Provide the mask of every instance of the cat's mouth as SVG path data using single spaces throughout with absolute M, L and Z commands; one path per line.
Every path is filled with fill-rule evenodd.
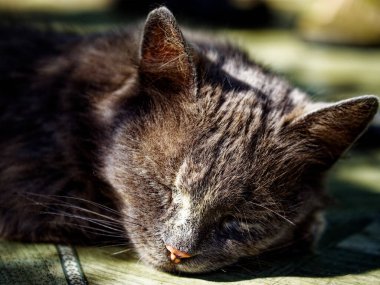
M 213 271 L 236 262 L 238 258 L 230 254 L 220 252 L 217 254 L 212 254 L 211 251 L 204 251 L 197 253 L 188 253 L 177 249 L 170 245 L 159 244 L 161 245 L 151 244 L 151 241 L 145 241 L 145 245 L 142 249 L 141 246 L 138 251 L 142 261 L 147 264 L 152 266 L 159 270 L 174 273 L 178 272 L 191 273 L 201 273 Z
M 217 256 L 211 256 L 204 254 L 200 254 L 187 256 L 183 255 L 183 252 L 173 251 L 176 253 L 171 252 L 166 246 L 166 254 L 152 255 L 149 254 L 149 256 L 143 259 L 148 263 L 152 265 L 156 268 L 160 270 L 174 273 L 178 272 L 193 273 L 201 273 L 213 271 L 230 264 L 234 263 L 238 260 L 234 258 L 219 257 Z

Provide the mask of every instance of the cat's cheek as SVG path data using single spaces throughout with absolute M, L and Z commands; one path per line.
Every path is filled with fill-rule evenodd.
M 174 272 L 174 264 L 170 263 L 166 248 L 163 243 L 161 243 L 154 238 L 149 232 L 145 232 L 142 236 L 141 234 L 132 235 L 131 233 L 129 237 L 134 248 L 137 253 L 138 253 L 140 261 L 147 265 L 163 271 Z

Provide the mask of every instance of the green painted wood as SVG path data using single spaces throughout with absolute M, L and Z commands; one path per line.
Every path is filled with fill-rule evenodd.
M 62 269 L 55 246 L 47 244 L 26 244 L 14 242 L 1 241 L 0 244 L 0 284 L 8 285 L 15 284 L 15 285 L 22 284 L 28 285 L 33 284 L 60 285 L 67 284 Z

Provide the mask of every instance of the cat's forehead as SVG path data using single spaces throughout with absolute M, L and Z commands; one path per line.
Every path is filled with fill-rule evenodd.
M 217 48 L 203 51 L 206 58 L 213 63 L 207 66 L 205 74 L 213 74 L 214 78 L 214 83 L 223 87 L 231 90 L 235 93 L 242 95 L 250 96 L 254 93 L 267 103 L 272 102 L 272 107 L 269 111 L 283 108 L 285 104 L 292 106 L 293 105 L 306 104 L 308 101 L 306 94 L 290 84 L 280 76 L 277 75 L 258 64 L 249 60 L 249 56 L 243 52 L 228 48 L 228 46 L 220 50 Z M 224 92 L 224 97 L 228 100 L 232 99 L 227 92 Z M 218 69 L 218 72 L 210 72 L 210 69 Z M 241 98 L 245 96 L 238 96 Z
M 284 82 L 282 88 L 274 85 L 270 78 L 262 79 L 269 82 L 263 82 L 256 78 L 263 88 L 258 90 L 251 84 L 259 84 L 252 81 L 248 84 L 244 83 L 244 88 L 225 88 L 219 84 L 206 84 L 200 88 L 201 95 L 204 99 L 202 109 L 202 123 L 197 125 L 194 131 L 194 139 L 188 150 L 177 171 L 175 180 L 176 188 L 184 192 L 196 193 L 204 200 L 221 200 L 235 195 L 241 195 L 248 184 L 255 180 L 256 170 L 259 164 L 271 165 L 265 160 L 270 159 L 269 151 L 275 147 L 274 145 L 282 143 L 277 135 L 281 131 L 283 123 L 292 112 L 301 106 L 301 114 L 303 103 L 307 104 L 303 94 L 296 89 L 292 89 Z M 248 74 L 254 75 L 254 71 L 244 71 Z M 234 73 L 238 70 L 229 70 Z
M 249 165 L 248 161 L 238 155 L 240 157 L 229 160 L 224 158 L 213 158 L 209 157 L 209 159 L 196 157 L 189 157 L 185 159 L 179 168 L 175 178 L 175 187 L 180 197 L 191 197 L 191 200 L 201 202 L 197 207 L 202 209 L 227 203 L 229 199 L 243 194 L 246 184 L 251 178 L 248 171 Z M 247 168 L 245 170 L 241 169 L 243 167 Z

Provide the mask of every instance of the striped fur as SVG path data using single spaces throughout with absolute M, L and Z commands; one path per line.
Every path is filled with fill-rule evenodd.
M 137 27 L 109 33 L 83 36 L 26 30 L 1 30 L 0 58 L 7 60 L 0 68 L 1 103 L 0 124 L 1 139 L 0 184 L 0 236 L 10 239 L 37 241 L 96 243 L 101 241 L 130 243 L 145 262 L 165 271 L 205 272 L 233 263 L 241 257 L 254 255 L 288 244 L 311 244 L 317 239 L 323 225 L 320 212 L 325 206 L 327 199 L 322 187 L 324 174 L 365 129 L 377 110 L 378 102 L 375 96 L 364 96 L 332 104 L 313 103 L 305 93 L 250 60 L 244 52 L 228 44 L 188 33 L 183 36 L 172 15 L 165 7 L 151 12 L 142 31 Z M 171 263 L 165 244 L 193 255 L 177 264 Z

